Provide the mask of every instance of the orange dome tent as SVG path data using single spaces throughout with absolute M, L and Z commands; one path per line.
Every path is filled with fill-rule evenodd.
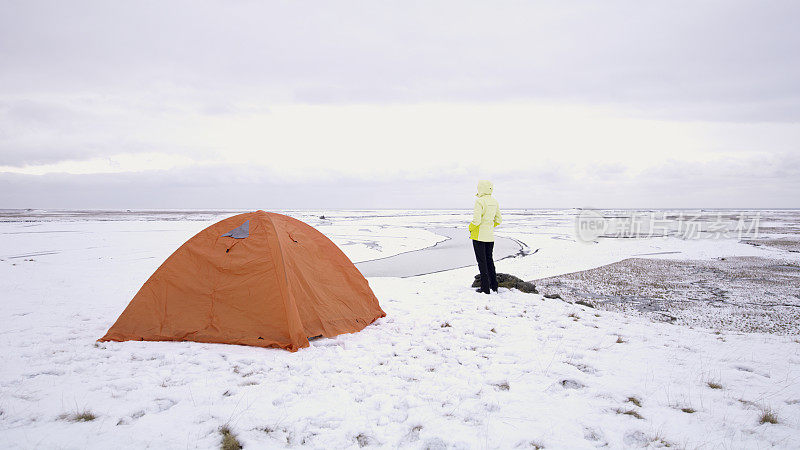
M 322 335 L 326 337 L 359 331 L 385 314 L 364 277 L 334 243 L 313 227 L 285 215 L 258 211 L 227 218 L 205 229 L 187 241 L 164 262 L 141 288 L 115 323 L 99 341 L 124 341 L 128 340 L 209 342 L 283 348 L 293 351 L 309 345 L 308 338 Z

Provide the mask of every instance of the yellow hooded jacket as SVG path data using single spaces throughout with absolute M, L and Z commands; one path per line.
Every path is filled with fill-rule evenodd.
M 494 236 L 493 229 L 502 222 L 498 201 L 491 196 L 493 188 L 492 182 L 483 180 L 478 182 L 477 191 L 477 198 L 475 202 L 473 220 L 469 225 L 470 235 L 471 239 L 484 242 L 494 242 Z

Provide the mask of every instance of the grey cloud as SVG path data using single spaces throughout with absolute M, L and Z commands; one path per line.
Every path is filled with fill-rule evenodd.
M 87 91 L 166 92 L 176 87 L 200 98 L 221 93 L 236 100 L 265 96 L 270 99 L 325 102 L 487 101 L 532 99 L 623 104 L 673 118 L 675 109 L 696 119 L 800 121 L 800 60 L 800 32 L 795 22 L 800 5 L 793 1 L 747 2 L 709 1 L 680 4 L 625 1 L 524 3 L 447 2 L 425 3 L 391 2 L 341 2 L 311 6 L 289 2 L 220 3 L 216 2 L 28 2 L 7 3 L 0 17 L 0 53 L 5 61 L 0 77 L 4 88 L 29 92 Z
M 39 164 L 55 162 L 67 159 L 83 159 L 101 154 L 108 150 L 102 147 L 75 143 L 72 137 L 73 130 L 90 127 L 87 117 L 63 105 L 22 99 L 11 101 L 0 101 L 0 165 L 22 166 L 28 164 Z
M 200 113 L 206 115 L 218 116 L 229 115 L 233 115 L 241 112 L 239 108 L 234 105 L 230 103 L 208 103 L 200 107 L 199 110 Z
M 689 162 L 670 160 L 647 170 L 640 175 L 643 179 L 669 183 L 676 180 L 693 184 L 700 182 L 716 182 L 720 181 L 742 183 L 754 182 L 759 183 L 766 181 L 786 181 L 790 180 L 800 184 L 800 155 L 792 154 L 764 154 L 746 158 L 733 158 L 717 159 L 706 162 Z
M 40 144 L 38 145 L 9 143 L 0 141 L 0 166 L 22 167 L 28 165 L 45 164 L 54 163 L 66 160 L 81 160 L 102 155 L 108 150 L 100 147 L 85 147 L 87 146 L 74 147 L 67 145 Z
M 0 102 L 0 114 L 3 114 L 3 123 L 14 122 L 21 124 L 45 124 L 49 126 L 61 123 L 66 124 L 70 123 L 75 112 L 60 105 L 50 104 L 25 99 L 16 101 L 4 101 Z
M 16 167 L 30 165 L 54 163 L 66 160 L 82 160 L 121 153 L 157 152 L 164 153 L 190 154 L 194 157 L 213 157 L 217 154 L 215 149 L 205 148 L 187 148 L 179 143 L 165 143 L 150 131 L 169 117 L 174 121 L 182 114 L 198 113 L 211 115 L 234 114 L 245 112 L 234 105 L 216 100 L 206 104 L 194 102 L 183 103 L 177 98 L 159 99 L 147 94 L 137 98 L 110 98 L 98 95 L 86 94 L 72 98 L 56 98 L 51 100 L 25 99 L 15 95 L 5 99 L 0 96 L 0 166 L 6 165 Z
M 52 174 L 41 176 L 0 174 L 0 204 L 5 208 L 220 208 L 230 209 L 351 208 L 471 208 L 477 179 L 490 178 L 495 184 L 495 193 L 503 206 L 509 208 L 562 207 L 631 207 L 636 208 L 677 207 L 800 207 L 796 193 L 800 190 L 800 160 L 792 154 L 746 160 L 703 164 L 672 161 L 637 176 L 620 176 L 614 167 L 600 168 L 597 176 L 582 177 L 566 166 L 543 163 L 540 167 L 509 172 L 491 172 L 447 170 L 411 181 L 400 175 L 379 180 L 332 176 L 325 180 L 294 182 L 283 179 L 279 169 L 257 169 L 227 165 L 135 173 L 83 175 Z

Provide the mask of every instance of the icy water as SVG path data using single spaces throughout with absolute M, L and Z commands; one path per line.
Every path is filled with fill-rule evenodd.
M 394 277 L 406 277 L 415 276 L 476 265 L 474 253 L 471 241 L 468 237 L 468 232 L 463 228 L 432 228 L 432 232 L 447 237 L 447 239 L 427 248 L 411 251 L 388 257 L 356 263 L 356 266 L 364 276 L 371 277 L 387 276 Z M 495 261 L 527 253 L 527 246 L 519 241 L 510 238 L 497 236 L 493 253 Z

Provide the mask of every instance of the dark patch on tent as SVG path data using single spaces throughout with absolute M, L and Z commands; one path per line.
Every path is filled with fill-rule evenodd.
M 231 237 L 237 239 L 241 239 L 249 237 L 249 219 L 243 223 L 243 224 L 236 228 L 226 233 L 221 235 L 221 237 Z

